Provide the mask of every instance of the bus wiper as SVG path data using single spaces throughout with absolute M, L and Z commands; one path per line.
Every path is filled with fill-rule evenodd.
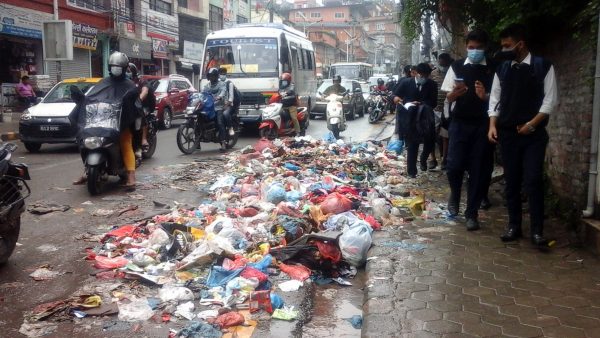
M 241 72 L 247 77 L 248 77 L 248 75 L 244 70 L 242 64 L 241 49 L 242 49 L 241 45 L 238 45 L 237 49 L 238 51 L 238 58 Z

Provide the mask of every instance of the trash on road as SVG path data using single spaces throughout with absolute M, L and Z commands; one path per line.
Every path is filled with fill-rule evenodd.
M 70 209 L 70 205 L 61 205 L 44 201 L 37 201 L 30 204 L 27 208 L 30 213 L 37 215 L 41 215 L 48 214 L 54 212 L 64 212 Z

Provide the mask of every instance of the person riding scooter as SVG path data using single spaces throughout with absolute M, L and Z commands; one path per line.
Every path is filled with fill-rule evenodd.
M 130 63 L 126 74 L 127 78 L 133 81 L 137 85 L 139 92 L 139 98 L 141 102 L 144 115 L 141 119 L 141 126 L 139 129 L 136 121 L 136 131 L 134 137 L 134 146 L 136 158 L 141 158 L 142 154 L 142 148 L 145 152 L 150 145 L 148 142 L 148 128 L 146 120 L 147 115 L 152 113 L 155 109 L 156 104 L 155 89 L 157 85 L 156 81 L 149 81 L 140 79 L 137 67 L 134 63 Z
M 136 90 L 136 83 L 126 78 L 126 72 L 129 66 L 129 58 L 123 53 L 119 52 L 115 52 L 110 55 L 108 62 L 109 72 L 110 75 L 102 80 L 90 90 L 84 98 L 82 98 L 83 102 L 78 102 L 78 106 L 75 112 L 79 128 L 79 133 L 78 138 L 80 142 L 83 137 L 81 134 L 86 124 L 86 105 L 95 103 L 106 102 L 113 102 L 122 100 L 122 107 L 120 123 L 120 132 L 119 136 L 120 150 L 126 172 L 126 177 L 125 186 L 128 188 L 135 188 L 136 181 L 135 174 L 135 157 L 132 143 L 133 135 L 132 130 L 135 120 L 139 114 L 138 110 L 135 105 L 136 96 L 129 95 L 125 101 L 126 94 Z M 88 179 L 84 176 L 72 183 L 77 184 L 83 184 Z
M 341 85 L 341 76 L 336 74 L 333 78 L 333 84 L 327 88 L 325 90 L 323 94 L 324 98 L 332 94 L 343 95 L 347 94 L 347 89 Z
M 227 98 L 227 89 L 225 83 L 219 80 L 219 70 L 216 68 L 210 68 L 206 76 L 209 81 L 209 83 L 205 86 L 204 91 L 208 92 L 213 95 L 215 109 L 217 116 L 217 123 L 219 131 L 220 149 L 221 153 L 226 151 L 227 129 L 231 124 L 231 116 L 229 115 L 229 111 L 224 110 L 225 99 Z
M 298 119 L 297 98 L 292 81 L 292 75 L 289 73 L 284 73 L 280 76 L 279 87 L 279 92 L 283 109 L 288 111 L 293 124 L 296 135 L 300 135 L 301 129 Z

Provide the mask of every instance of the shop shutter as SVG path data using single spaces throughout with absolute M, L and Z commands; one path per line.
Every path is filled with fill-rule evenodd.
M 61 61 L 62 79 L 74 78 L 83 77 L 91 77 L 91 70 L 90 53 L 87 49 L 74 48 L 73 53 L 73 61 Z M 55 80 L 56 78 L 56 62 L 50 61 L 46 63 L 46 74 L 50 75 L 50 79 Z

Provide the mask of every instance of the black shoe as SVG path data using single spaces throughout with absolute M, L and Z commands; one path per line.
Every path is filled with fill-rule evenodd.
M 220 149 L 219 148 L 220 152 L 226 152 L 227 149 L 226 144 L 225 142 L 221 142 Z
M 532 244 L 541 250 L 545 250 L 549 249 L 549 241 L 542 236 L 543 235 L 539 235 L 535 234 L 537 235 L 532 235 L 531 240 Z
M 480 206 L 480 209 L 485 210 L 486 210 L 492 207 L 492 205 L 489 199 L 487 197 L 483 199 Z
M 522 231 L 513 227 L 509 227 L 504 234 L 503 233 L 500 237 L 503 242 L 510 242 L 515 241 L 519 238 L 522 237 Z
M 420 167 L 421 171 L 426 171 L 428 170 L 427 163 L 425 162 L 421 162 Z
M 475 231 L 480 229 L 480 225 L 477 219 L 475 218 L 467 218 L 466 221 L 466 227 L 468 231 Z
M 459 201 L 453 198 L 451 196 L 448 202 L 448 211 L 451 216 L 457 216 L 459 212 Z
M 437 168 L 438 164 L 437 160 L 432 160 L 428 162 L 428 169 L 431 170 Z
M 413 179 L 417 178 L 416 177 L 416 174 L 407 174 L 407 177 Z

